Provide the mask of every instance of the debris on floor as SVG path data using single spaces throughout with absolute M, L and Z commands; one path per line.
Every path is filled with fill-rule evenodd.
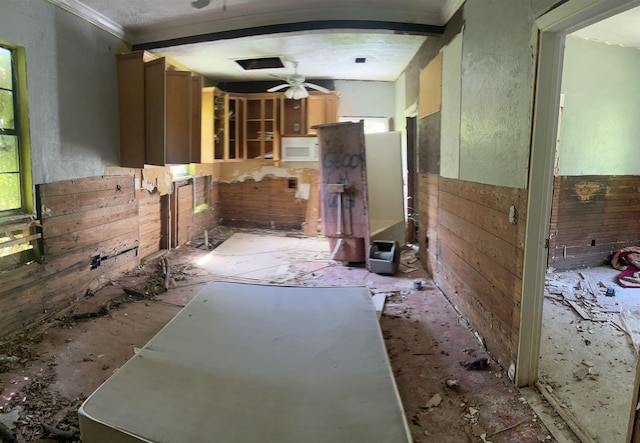
M 518 400 L 519 393 L 499 365 L 488 364 L 493 360 L 482 342 L 430 279 L 418 260 L 414 248 L 404 248 L 403 271 L 394 276 L 380 276 L 363 269 L 318 260 L 316 251 L 301 252 L 294 257 L 306 265 L 291 268 L 293 262 L 287 262 L 275 269 L 287 284 L 314 285 L 353 285 L 369 287 L 373 297 L 386 300 L 380 318 L 380 326 L 414 443 L 507 442 L 536 443 L 550 434 L 544 424 L 535 418 L 528 404 Z M 71 310 L 54 321 L 17 336 L 0 346 L 0 417 L 15 417 L 6 424 L 19 442 L 32 442 L 57 432 L 66 437 L 75 437 L 78 431 L 77 410 L 83 400 L 152 337 L 209 281 L 223 277 L 208 272 L 196 263 L 223 246 L 210 250 L 216 240 L 224 241 L 239 232 L 301 239 L 298 233 L 270 232 L 262 230 L 239 230 L 221 227 L 207 233 L 208 248 L 197 241 L 145 262 L 141 268 L 101 287 L 86 296 Z M 486 361 L 485 371 L 470 371 L 459 362 Z M 248 262 L 253 259 L 251 246 L 235 251 L 243 256 L 232 258 Z M 163 272 L 162 259 L 168 260 L 170 273 L 168 289 L 165 285 L 167 272 Z M 264 263 L 284 254 L 270 250 Z M 261 278 L 274 278 L 272 273 L 263 272 Z M 415 281 L 422 282 L 420 289 L 415 288 Z
M 540 384 L 544 391 L 575 424 L 571 425 L 574 432 L 583 434 L 592 440 L 622 443 L 626 441 L 627 423 L 631 408 L 638 346 L 640 342 L 640 306 L 631 291 L 616 286 L 616 277 L 619 271 L 607 266 L 570 271 L 548 271 L 546 280 L 539 373 Z M 610 293 L 615 284 L 615 294 Z
M 488 359 L 485 357 L 480 357 L 482 358 L 478 358 L 466 363 L 461 362 L 461 365 L 465 367 L 466 369 L 471 370 L 480 370 L 487 369 L 489 366 Z

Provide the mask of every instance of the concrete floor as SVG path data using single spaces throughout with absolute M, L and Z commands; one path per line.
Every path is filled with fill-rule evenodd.
M 504 443 L 509 442 L 576 441 L 564 430 L 557 441 L 522 394 L 508 379 L 505 372 L 493 361 L 471 329 L 431 281 L 419 263 L 410 258 L 393 277 L 373 274 L 361 267 L 350 267 L 326 259 L 327 251 L 301 246 L 298 253 L 286 256 L 287 251 L 269 251 L 267 247 L 261 253 L 279 260 L 278 271 L 250 276 L 225 271 L 228 275 L 215 275 L 197 264 L 206 261 L 207 251 L 193 247 L 178 248 L 168 255 L 174 280 L 168 292 L 159 290 L 158 265 L 152 261 L 136 272 L 111 283 L 75 307 L 75 314 L 98 312 L 109 302 L 108 315 L 75 320 L 70 314 L 28 333 L 1 349 L 0 353 L 19 355 L 21 360 L 0 373 L 0 387 L 2 392 L 0 420 L 10 421 L 12 412 L 19 411 L 19 419 L 14 425 L 20 441 L 43 441 L 42 423 L 65 429 L 77 424 L 76 412 L 80 403 L 141 347 L 194 296 L 203 285 L 212 280 L 269 280 L 269 275 L 282 276 L 281 270 L 288 268 L 291 273 L 285 284 L 320 286 L 367 286 L 373 293 L 384 293 L 388 297 L 380 322 L 396 380 L 414 442 L 483 442 Z M 468 370 L 463 365 L 479 357 L 488 357 L 490 366 L 483 370 Z M 227 256 L 223 260 L 250 260 L 255 248 L 251 247 Z M 142 300 L 124 294 L 123 287 L 135 288 L 149 295 Z M 269 239 L 299 237 L 292 234 L 252 231 Z M 211 233 L 210 239 L 225 239 L 233 232 L 219 228 Z M 557 416 L 549 411 L 545 419 L 563 426 Z M 421 290 L 413 289 L 416 279 L 424 282 Z
M 637 311 L 640 307 L 640 288 L 621 288 L 614 278 L 621 272 L 610 267 L 604 266 L 573 271 L 555 272 L 548 273 L 544 306 L 540 364 L 539 368 L 541 381 L 552 388 L 552 394 L 575 419 L 579 426 L 596 441 L 611 443 L 626 443 L 627 430 L 632 404 L 637 358 L 629 333 L 625 333 L 620 313 L 629 308 L 636 311 L 631 328 L 637 331 L 640 320 Z M 607 287 L 615 287 L 615 297 L 604 295 Z M 573 306 L 578 308 L 592 320 L 583 318 Z

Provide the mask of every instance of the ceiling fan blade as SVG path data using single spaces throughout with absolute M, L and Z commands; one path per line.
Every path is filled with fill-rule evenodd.
M 329 93 L 330 92 L 328 89 L 321 86 L 310 83 L 303 83 L 303 85 L 309 88 L 314 89 L 321 92 L 325 93 Z
M 290 86 L 289 84 L 280 84 L 282 85 L 278 85 L 271 88 L 267 89 L 267 92 L 273 92 L 286 88 Z

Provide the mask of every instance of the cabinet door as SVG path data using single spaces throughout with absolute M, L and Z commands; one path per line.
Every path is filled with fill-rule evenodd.
M 201 152 L 202 150 L 201 140 L 202 124 L 202 98 L 203 80 L 201 76 L 191 76 L 191 150 L 190 163 L 202 163 L 202 157 Z
M 280 98 L 280 119 L 281 117 L 280 132 L 282 136 L 298 136 L 306 134 L 306 99 L 297 100 L 285 98 L 283 94 Z
M 307 98 L 307 123 L 306 130 L 307 134 L 316 134 L 316 130 L 312 128 L 313 126 L 326 123 L 325 114 L 325 99 L 324 95 L 310 95 Z
M 224 132 L 225 134 L 225 151 L 224 160 L 240 160 L 245 159 L 245 141 L 246 127 L 244 119 L 245 112 L 245 102 L 244 98 L 236 96 L 225 95 L 225 106 L 228 111 L 225 121 L 226 128 Z
M 168 163 L 179 164 L 187 164 L 191 162 L 191 140 L 192 132 L 191 117 L 192 113 L 191 104 L 191 73 L 184 71 L 167 71 L 166 59 L 162 58 L 145 64 L 145 121 L 146 125 L 145 160 L 146 164 L 163 165 Z
M 253 94 L 246 95 L 245 108 L 245 116 L 244 120 L 245 124 L 246 158 L 259 160 L 268 159 L 279 158 L 277 139 L 279 135 L 277 124 L 277 98 L 269 94 L 268 96 Z
M 226 136 L 229 126 L 227 122 L 229 100 L 224 92 L 215 87 L 207 87 L 202 90 L 201 99 L 202 103 L 201 128 L 201 163 L 212 163 L 216 160 L 226 160 L 228 155 L 228 137 Z
M 316 130 L 310 127 L 321 124 L 336 123 L 338 119 L 338 96 L 334 93 L 327 94 L 311 94 L 307 99 L 307 134 L 316 134 Z
M 325 100 L 325 123 L 338 123 L 338 96 L 335 92 L 324 96 Z
M 136 51 L 131 53 L 117 55 L 118 65 L 118 91 L 120 134 L 120 165 L 124 167 L 144 168 L 145 159 L 145 61 L 150 61 L 154 58 L 144 51 Z
M 187 164 L 191 162 L 192 147 L 191 139 L 192 131 L 191 116 L 192 112 L 191 99 L 192 95 L 191 90 L 192 81 L 190 72 L 182 71 L 166 71 L 166 111 L 165 126 L 166 148 L 166 162 L 172 164 Z
M 212 87 L 202 89 L 201 98 L 201 156 L 200 161 L 203 163 L 212 163 L 215 157 L 214 150 L 214 136 L 215 132 L 214 117 L 214 88 Z
M 165 84 L 165 75 L 166 65 L 164 57 L 145 64 L 145 81 L 144 85 L 145 97 L 145 123 L 146 127 L 145 140 L 145 163 L 149 164 L 162 166 L 166 164 L 165 147 L 165 114 L 166 104 L 165 93 L 166 89 Z

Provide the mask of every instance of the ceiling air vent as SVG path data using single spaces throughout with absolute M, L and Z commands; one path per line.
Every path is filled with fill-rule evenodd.
M 234 61 L 241 66 L 245 70 L 271 69 L 276 68 L 283 68 L 284 66 L 280 58 L 278 57 L 268 57 L 264 58 L 247 59 L 237 60 Z

